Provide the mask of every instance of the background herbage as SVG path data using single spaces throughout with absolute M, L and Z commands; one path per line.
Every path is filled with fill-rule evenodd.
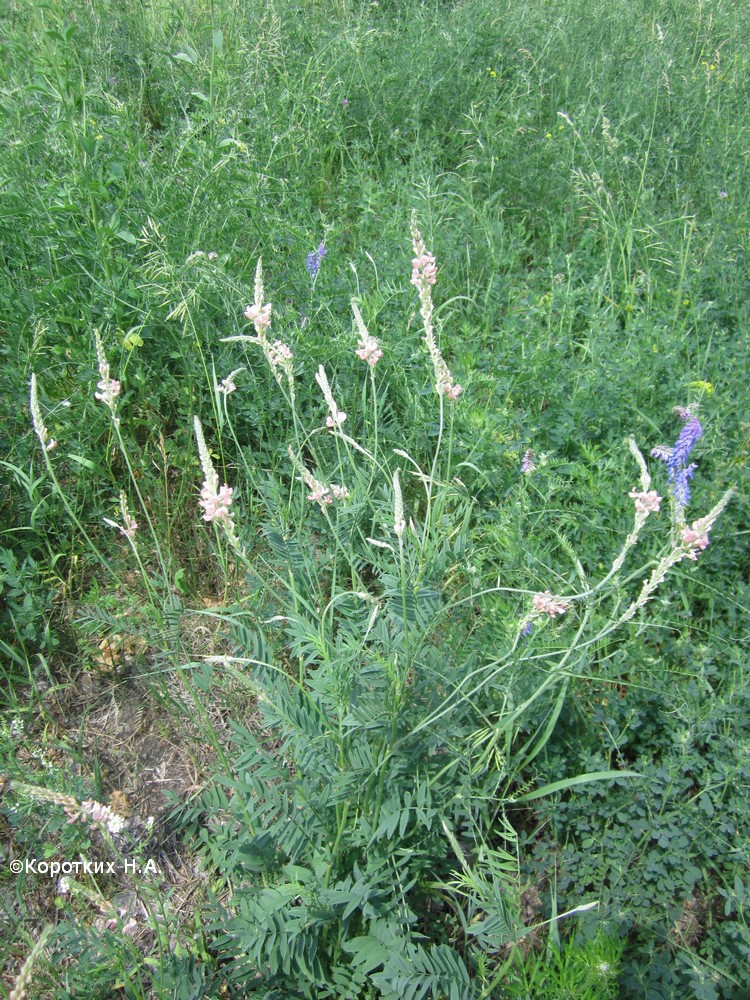
M 747 267 L 748 11 L 731 3 L 541 4 L 225 3 L 11 4 L 0 12 L 1 393 L 3 766 L 13 786 L 2 807 L 7 856 L 159 855 L 163 882 L 136 887 L 124 879 L 59 886 L 40 877 L 2 876 L 8 985 L 45 924 L 59 921 L 57 947 L 75 948 L 76 962 L 59 974 L 38 955 L 30 995 L 198 996 L 250 990 L 305 990 L 300 971 L 321 962 L 335 996 L 385 995 L 387 975 L 402 995 L 593 996 L 744 996 L 748 990 L 747 873 Z M 703 515 L 731 483 L 740 487 L 697 564 L 682 562 L 637 623 L 591 646 L 521 717 L 504 722 L 544 685 L 554 651 L 572 649 L 577 626 L 563 618 L 537 633 L 520 666 L 445 721 L 445 774 L 415 737 L 381 793 L 370 788 L 386 856 L 404 851 L 403 910 L 395 904 L 392 869 L 358 869 L 364 833 L 344 803 L 367 769 L 380 722 L 345 741 L 338 728 L 347 714 L 319 709 L 361 685 L 362 711 L 413 734 L 460 679 L 511 648 L 531 597 L 496 594 L 452 608 L 483 589 L 577 591 L 575 558 L 593 579 L 604 574 L 631 525 L 636 469 L 625 442 L 632 433 L 643 450 L 673 443 L 681 427 L 671 407 L 697 402 L 703 427 L 691 508 Z M 288 444 L 332 473 L 352 457 L 323 443 L 324 407 L 313 375 L 324 364 L 350 434 L 378 448 L 384 466 L 375 476 L 363 455 L 349 512 L 329 521 L 295 484 Z M 411 210 L 439 266 L 433 301 L 441 349 L 464 393 L 440 410 L 411 274 Z M 276 335 L 294 351 L 295 417 L 258 348 L 222 338 L 254 333 L 244 317 L 260 256 Z M 251 571 L 201 517 L 193 416 L 200 415 L 219 475 L 235 488 L 236 525 Z M 21 784 L 129 811 L 130 841 L 109 843 Z M 342 757 L 349 754 L 321 807 L 307 855 L 277 829 L 311 780 Z M 363 542 L 368 536 L 392 545 L 394 469 L 400 466 L 405 506 L 426 539 L 412 567 Z M 219 907 L 258 908 L 252 887 L 281 899 L 279 927 L 247 918 L 228 944 L 213 927 Z M 97 392 L 96 328 L 120 391 L 117 426 Z M 357 355 L 351 296 L 384 354 L 372 376 Z M 593 782 L 528 800 L 536 786 L 617 768 L 646 778 Z M 27 408 L 32 370 L 52 450 L 47 466 Z M 103 518 L 122 524 L 121 489 L 139 526 L 138 553 Z M 638 543 L 644 566 L 667 537 L 666 510 Z M 398 957 L 396 926 L 411 928 L 404 969 L 386 966 L 383 950 Z M 429 687 L 397 668 L 418 649 Z M 367 631 L 375 604 L 342 594 L 348 588 L 382 601 L 375 636 Z M 543 922 L 596 899 L 599 907 L 556 924 Z M 429 529 L 424 484 L 400 448 L 432 479 Z M 335 598 L 327 633 L 315 629 L 316 616 Z M 327 251 L 314 275 L 304 265 L 322 241 Z M 535 451 L 536 472 L 520 473 L 526 449 Z M 663 466 L 650 462 L 657 488 L 666 496 Z M 291 699 L 264 710 L 263 690 Z M 234 371 L 237 392 L 215 390 Z M 637 584 L 623 579 L 615 603 Z

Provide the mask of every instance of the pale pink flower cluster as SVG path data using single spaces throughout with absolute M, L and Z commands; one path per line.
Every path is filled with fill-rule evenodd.
M 230 507 L 233 501 L 234 489 L 225 484 L 216 490 L 208 482 L 204 481 L 199 502 L 204 511 L 203 519 L 208 522 L 216 520 L 231 523 L 233 516 Z
M 360 338 L 358 348 L 355 352 L 358 357 L 369 364 L 371 368 L 374 368 L 378 361 L 383 355 L 382 351 L 380 350 L 376 339 L 371 336 L 364 338 Z
M 357 305 L 353 298 L 351 303 L 360 339 L 359 340 L 358 348 L 355 352 L 359 358 L 369 364 L 370 368 L 373 369 L 384 353 L 379 349 L 377 340 L 369 334 Z
M 690 527 L 682 526 L 670 549 L 653 570 L 649 578 L 644 581 L 640 594 L 631 604 L 618 621 L 620 625 L 634 616 L 637 610 L 648 602 L 671 568 L 686 558 L 696 561 L 700 551 L 705 550 L 709 543 L 708 534 L 719 515 L 727 505 L 734 492 L 734 488 L 730 488 L 706 516 L 695 521 Z
M 103 374 L 102 379 L 96 384 L 100 392 L 95 393 L 95 398 L 99 399 L 112 408 L 115 397 L 121 392 L 121 387 L 118 381 L 109 378 L 109 371 L 107 366 Z
M 219 486 L 219 480 L 206 444 L 200 420 L 196 415 L 194 419 L 194 427 L 200 460 L 204 475 L 199 504 L 203 511 L 203 519 L 208 522 L 219 522 L 229 543 L 238 554 L 244 555 L 234 524 L 234 512 L 230 510 L 233 499 L 234 490 L 226 484 Z
M 274 373 L 278 377 L 278 370 L 280 369 L 290 378 L 292 374 L 292 370 L 291 363 L 293 359 L 293 354 L 289 347 L 280 340 L 276 339 L 272 345 L 269 345 L 265 348 L 267 357 Z
M 336 500 L 343 500 L 349 497 L 349 490 L 344 486 L 333 484 L 329 486 L 317 480 L 309 471 L 301 460 L 295 453 L 291 446 L 288 446 L 288 453 L 294 466 L 301 475 L 302 479 L 311 491 L 307 496 L 308 500 L 319 503 L 322 512 Z
M 456 401 L 463 390 L 459 384 L 455 383 L 436 342 L 433 324 L 433 307 L 431 289 L 436 280 L 437 271 L 433 255 L 427 251 L 416 221 L 416 212 L 412 216 L 411 232 L 414 252 L 412 276 L 411 280 L 418 291 L 421 305 L 420 312 L 423 321 L 424 337 L 432 362 L 435 376 L 435 387 L 437 394 L 445 396 L 452 401 Z
M 262 272 L 262 259 L 259 257 L 256 269 L 254 291 L 254 303 L 246 308 L 244 316 L 254 324 L 259 340 L 264 340 L 266 330 L 270 328 L 272 308 L 271 302 L 264 304 L 264 292 Z
M 270 344 L 265 334 L 271 326 L 272 304 L 263 302 L 264 293 L 261 258 L 256 267 L 254 303 L 244 310 L 244 316 L 254 324 L 256 332 L 256 338 L 238 337 L 223 338 L 227 340 L 250 340 L 259 343 L 277 382 L 281 387 L 285 376 L 292 399 L 294 401 L 293 356 L 291 350 L 279 339 Z
M 257 333 L 259 338 L 265 336 L 265 332 L 270 328 L 271 322 L 272 304 L 268 303 L 264 305 L 253 304 L 247 307 L 244 312 L 245 317 L 254 324 Z
M 532 602 L 535 610 L 540 613 L 545 613 L 553 617 L 564 614 L 569 609 L 569 602 L 560 599 L 552 596 L 551 592 L 548 590 L 542 593 L 540 592 L 535 594 Z
M 703 527 L 699 521 L 695 521 L 692 526 L 683 528 L 681 532 L 681 539 L 688 550 L 685 554 L 686 558 L 697 561 L 699 551 L 705 550 L 709 544 L 708 532 Z
M 35 373 L 32 373 L 30 384 L 30 407 L 33 425 L 35 431 L 41 444 L 46 451 L 50 451 L 57 447 L 57 440 L 49 438 L 49 433 L 43 422 L 40 405 L 38 399 L 38 393 Z
M 324 367 L 320 365 L 315 377 L 323 393 L 327 405 L 329 409 L 329 414 L 326 420 L 326 426 L 330 429 L 334 430 L 342 425 L 347 416 L 345 412 L 339 410 L 333 396 Z
M 236 391 L 237 387 L 231 375 L 223 380 L 217 387 L 217 392 L 226 395 L 228 395 Z
M 292 352 L 280 339 L 271 344 L 267 341 L 266 333 L 271 325 L 272 303 L 264 303 L 264 292 L 262 270 L 262 260 L 259 258 L 256 270 L 254 296 L 254 303 L 246 308 L 244 314 L 247 319 L 253 322 L 257 335 L 255 341 L 259 343 L 270 366 L 278 384 L 282 386 L 284 375 L 288 384 L 291 395 L 294 399 L 294 388 L 292 362 L 293 358 Z M 242 337 L 225 339 L 248 339 Z
M 330 505 L 336 500 L 346 499 L 349 495 L 349 491 L 346 487 L 335 484 L 331 484 L 329 487 L 310 477 L 309 482 L 306 478 L 307 485 L 311 487 L 311 493 L 307 494 L 307 499 L 320 505 L 321 510 L 324 510 L 326 506 Z
M 103 519 L 106 524 L 119 530 L 120 534 L 133 541 L 138 529 L 138 524 L 131 515 L 128 507 L 127 498 L 124 492 L 120 493 L 120 509 L 123 520 L 123 526 L 107 518 Z
M 432 253 L 426 251 L 420 235 L 418 245 L 415 241 L 415 252 L 420 254 L 412 260 L 413 268 L 411 281 L 419 291 L 425 285 L 433 285 L 436 283 L 437 271 L 435 259 Z
M 634 490 L 627 495 L 635 500 L 636 513 L 641 515 L 659 511 L 660 507 L 661 497 L 657 495 L 657 491 L 643 491 L 639 492 Z
M 94 333 L 99 373 L 101 378 L 97 385 L 99 392 L 95 393 L 95 398 L 105 403 L 114 415 L 115 409 L 115 399 L 120 393 L 121 389 L 120 382 L 110 378 L 110 370 L 99 331 L 95 329 Z
M 92 800 L 87 800 L 79 804 L 65 806 L 65 811 L 69 818 L 69 824 L 90 818 L 92 829 L 98 824 L 105 827 L 110 834 L 118 834 L 127 826 L 127 821 L 121 816 L 113 811 L 107 806 Z

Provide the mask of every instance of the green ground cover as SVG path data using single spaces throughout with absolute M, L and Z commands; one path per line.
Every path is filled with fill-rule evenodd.
M 97 0 L 76 6 L 0 3 L 0 783 L 1 985 L 31 997 L 497 998 L 750 997 L 748 559 L 750 9 L 727 0 L 637 0 L 628 4 L 471 0 L 461 3 Z

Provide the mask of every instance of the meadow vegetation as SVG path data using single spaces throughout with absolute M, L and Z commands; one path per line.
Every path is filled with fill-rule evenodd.
M 75 5 L 8 0 L 0 8 L 0 778 L 0 976 L 8 995 L 42 998 L 201 997 L 500 1000 L 504 998 L 742 998 L 750 995 L 750 681 L 748 677 L 749 270 L 750 8 L 723 0 L 639 0 L 626 4 L 516 0 L 305 0 L 91 0 Z

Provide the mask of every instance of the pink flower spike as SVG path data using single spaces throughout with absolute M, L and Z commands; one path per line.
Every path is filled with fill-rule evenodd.
M 263 337 L 266 330 L 270 328 L 271 324 L 271 319 L 272 307 L 271 303 L 267 303 L 259 307 L 257 304 L 249 305 L 244 312 L 245 317 L 254 324 L 257 333 L 259 337 Z
M 211 488 L 208 483 L 204 482 L 199 503 L 204 510 L 203 519 L 208 522 L 216 520 L 230 522 L 233 515 L 229 509 L 233 501 L 233 494 L 234 490 L 225 484 L 215 492 Z
M 95 398 L 103 402 L 107 405 L 112 407 L 115 397 L 119 395 L 121 387 L 119 382 L 108 377 L 98 381 L 97 386 L 100 392 L 95 393 Z
M 369 337 L 361 337 L 359 343 L 359 348 L 355 352 L 359 358 L 369 364 L 373 369 L 384 353 L 379 349 L 376 339 L 368 336 Z
M 418 288 L 428 285 L 433 285 L 436 283 L 437 271 L 435 257 L 430 253 L 425 251 L 419 256 L 412 259 L 413 268 L 411 282 Z
M 709 544 L 709 540 L 708 533 L 696 528 L 697 522 L 694 522 L 693 526 L 682 529 L 681 533 L 682 541 L 689 550 L 685 556 L 693 561 L 697 561 L 698 552 L 706 549 Z
M 658 496 L 656 491 L 640 492 L 633 490 L 627 495 L 634 500 L 637 514 L 647 514 L 651 512 L 658 512 L 660 508 L 660 503 L 662 498 Z
M 308 500 L 319 503 L 322 509 L 324 505 L 332 503 L 333 497 L 330 493 L 329 489 L 324 485 L 317 482 L 315 487 L 307 497 Z
M 552 617 L 564 614 L 568 609 L 569 603 L 553 597 L 549 590 L 542 593 L 538 593 L 534 595 L 532 604 L 537 612 L 549 614 Z

